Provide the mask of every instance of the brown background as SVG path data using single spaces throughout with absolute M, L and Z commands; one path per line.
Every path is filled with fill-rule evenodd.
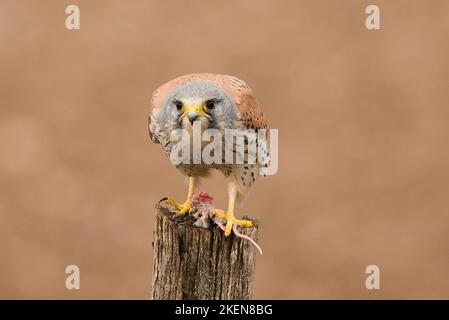
M 1 0 L 0 11 L 0 298 L 148 298 L 152 267 L 153 204 L 165 194 L 182 200 L 187 188 L 182 177 L 148 137 L 146 124 L 151 93 L 157 86 L 183 73 L 210 72 L 233 74 L 247 81 L 257 94 L 272 128 L 280 129 L 279 173 L 258 183 L 240 213 L 260 217 L 263 224 L 261 244 L 265 252 L 258 259 L 254 298 L 449 298 L 449 151 L 448 147 L 449 131 L 449 1 L 374 1 L 380 6 L 382 31 L 368 31 L 364 25 L 366 1 L 128 1 L 29 1 Z M 81 5 L 81 31 L 65 30 L 65 6 L 74 3 Z M 218 174 L 201 186 L 215 195 L 216 205 L 224 208 L 226 199 L 223 180 Z M 365 290 L 365 266 L 376 263 L 381 269 L 381 291 Z M 65 266 L 76 263 L 81 269 L 81 291 L 65 289 Z

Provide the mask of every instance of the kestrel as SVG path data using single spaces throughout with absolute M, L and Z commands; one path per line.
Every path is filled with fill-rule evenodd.
M 161 145 L 166 154 L 170 155 L 174 144 L 171 138 L 171 131 L 178 129 L 184 129 L 191 132 L 196 120 L 200 122 L 202 129 L 218 129 L 221 133 L 228 129 L 252 130 L 256 132 L 260 129 L 267 129 L 267 124 L 261 108 L 249 86 L 244 81 L 232 76 L 206 73 L 185 75 L 172 80 L 164 84 L 154 92 L 151 101 L 151 113 L 149 119 L 149 131 L 152 141 Z M 234 211 L 235 205 L 242 202 L 259 175 L 259 168 L 268 164 L 244 162 L 240 164 L 225 164 L 224 160 L 221 164 L 206 164 L 180 163 L 175 166 L 180 172 L 189 177 L 189 185 L 187 199 L 180 205 L 171 198 L 166 199 L 176 210 L 176 214 L 180 216 L 187 214 L 192 208 L 192 198 L 198 178 L 206 177 L 212 168 L 221 171 L 226 179 L 228 198 L 228 206 L 225 214 L 220 210 L 213 211 L 217 216 L 226 220 L 225 236 L 229 236 L 234 224 L 243 227 L 252 227 L 251 221 L 235 219 Z M 248 152 L 248 141 L 245 137 L 245 152 Z M 264 157 L 269 158 L 268 151 L 264 148 Z M 232 147 L 238 147 L 235 142 Z

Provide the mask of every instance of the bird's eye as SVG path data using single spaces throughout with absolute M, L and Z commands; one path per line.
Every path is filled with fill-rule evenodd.
M 180 101 L 176 100 L 174 103 L 176 107 L 176 108 L 178 111 L 182 110 L 183 106 L 183 103 Z
M 207 101 L 206 100 L 206 104 L 205 102 L 204 107 L 205 111 L 209 111 L 213 109 L 215 106 L 215 101 L 211 100 Z

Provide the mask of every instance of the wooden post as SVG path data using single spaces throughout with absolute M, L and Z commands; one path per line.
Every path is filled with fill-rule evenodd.
M 156 204 L 156 217 L 153 246 L 154 250 L 154 259 L 152 285 L 152 298 L 163 300 L 189 300 L 198 299 L 202 300 L 233 299 L 246 300 L 252 297 L 252 283 L 254 278 L 257 249 L 247 240 L 239 238 L 232 234 L 228 237 L 224 237 L 224 232 L 216 226 L 210 229 L 206 229 L 193 226 L 194 218 L 188 215 L 181 218 L 175 217 L 173 212 L 162 206 Z M 255 225 L 251 228 L 239 229 L 241 233 L 251 237 L 257 241 L 258 231 L 258 224 L 256 220 L 251 219 Z

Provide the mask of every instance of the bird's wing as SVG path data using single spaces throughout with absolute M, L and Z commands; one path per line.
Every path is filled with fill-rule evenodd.
M 251 89 L 245 82 L 235 77 L 226 75 L 218 75 L 222 83 L 221 84 L 222 88 L 232 97 L 242 118 L 241 118 L 244 129 L 258 129 L 267 128 L 267 123 L 261 107 Z
M 160 143 L 158 136 L 156 133 L 155 126 L 155 122 L 151 120 L 152 116 L 152 112 L 151 112 L 148 118 L 148 128 L 150 139 L 155 143 Z

